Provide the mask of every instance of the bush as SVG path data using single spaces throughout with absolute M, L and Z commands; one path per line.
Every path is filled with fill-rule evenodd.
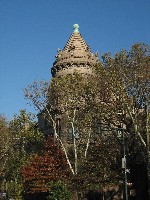
M 47 200 L 70 200 L 71 198 L 71 194 L 68 190 L 66 186 L 62 183 L 60 182 L 56 182 L 58 183 L 53 184 L 50 189 L 49 192 L 49 196 L 48 194 Z

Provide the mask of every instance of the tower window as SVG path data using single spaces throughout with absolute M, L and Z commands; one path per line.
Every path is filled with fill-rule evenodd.
M 72 127 L 68 129 L 68 139 L 69 141 L 73 141 L 73 132 Z M 79 130 L 80 129 L 76 128 L 75 127 L 74 134 L 75 139 L 79 139 L 80 133 L 79 134 Z
M 68 139 L 71 143 L 73 139 L 73 137 L 72 128 L 69 128 L 68 131 Z
M 104 137 L 105 138 L 107 138 L 109 134 L 109 127 L 107 125 L 103 124 L 97 124 L 97 134 L 98 134 Z

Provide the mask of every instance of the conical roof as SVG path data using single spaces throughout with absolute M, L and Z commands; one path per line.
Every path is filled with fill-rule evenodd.
M 79 26 L 80 25 L 76 24 L 74 26 L 74 31 L 71 35 L 63 50 L 58 49 L 58 53 L 56 57 L 56 61 L 55 61 L 51 70 L 52 74 L 52 76 L 60 76 L 73 73 L 75 71 L 79 71 L 80 73 L 87 74 L 91 73 L 91 70 L 92 66 L 99 62 L 98 55 L 96 52 L 95 56 L 91 51 L 89 47 L 86 43 L 81 35 L 78 30 Z
M 63 51 L 70 51 L 72 48 L 72 51 L 81 51 L 85 52 L 90 51 L 90 48 L 89 47 L 84 40 L 79 32 L 74 31 L 71 35 L 66 45 L 65 46 Z

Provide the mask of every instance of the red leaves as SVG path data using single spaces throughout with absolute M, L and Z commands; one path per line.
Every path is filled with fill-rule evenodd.
M 55 143 L 53 138 L 48 138 L 48 139 L 45 144 L 45 148 L 42 151 L 40 155 L 35 154 L 29 164 L 22 168 L 22 175 L 24 179 L 26 187 L 28 187 L 30 191 L 34 192 L 35 190 L 38 191 L 43 191 L 47 190 L 47 187 L 50 182 L 54 182 L 60 180 L 64 180 L 68 172 L 68 167 L 66 159 L 63 152 L 62 151 L 59 147 L 58 144 Z

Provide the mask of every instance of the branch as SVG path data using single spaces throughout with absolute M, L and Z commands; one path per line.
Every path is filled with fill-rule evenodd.
M 149 116 L 148 105 L 149 107 L 148 103 L 149 103 L 147 100 L 146 111 L 146 129 L 147 143 L 147 152 L 149 152 L 150 146 L 150 140 L 149 127 Z
M 53 120 L 52 116 L 47 108 L 46 109 L 47 111 L 51 120 L 52 120 L 54 130 L 54 134 L 55 138 L 59 141 L 63 150 L 65 154 L 66 159 L 72 173 L 74 176 L 75 173 L 72 166 L 70 161 L 65 147 L 62 141 L 57 132 L 56 127 L 56 123 L 54 119 Z
M 90 128 L 88 136 L 88 138 L 85 151 L 85 160 L 87 156 L 87 153 L 89 146 L 91 133 L 91 128 Z
M 123 99 L 125 103 L 126 101 L 125 105 L 126 105 L 129 116 L 130 116 L 134 126 L 135 132 L 135 134 L 136 132 L 141 141 L 145 148 L 146 146 L 146 144 L 140 133 L 137 128 L 137 124 L 135 123 L 135 119 L 134 119 L 128 104 L 127 103 L 126 99 L 125 98 L 123 94 Z M 122 86 L 119 86 L 121 90 L 122 89 L 124 91 L 126 90 L 123 88 L 120 87 Z
M 75 120 L 76 110 L 75 108 L 73 115 L 73 121 L 71 123 L 72 127 L 73 139 L 74 148 L 75 156 L 75 173 L 76 175 L 78 170 L 77 169 L 78 166 L 76 165 L 78 165 L 77 160 L 78 162 L 77 158 L 78 160 L 77 153 L 77 148 L 75 134 L 74 122 Z
M 141 141 L 144 146 L 145 148 L 146 146 L 146 144 L 140 133 L 137 129 L 137 124 L 136 126 L 135 121 L 130 110 L 128 105 L 126 104 L 129 115 L 131 117 L 134 127 L 135 131 L 139 137 Z

